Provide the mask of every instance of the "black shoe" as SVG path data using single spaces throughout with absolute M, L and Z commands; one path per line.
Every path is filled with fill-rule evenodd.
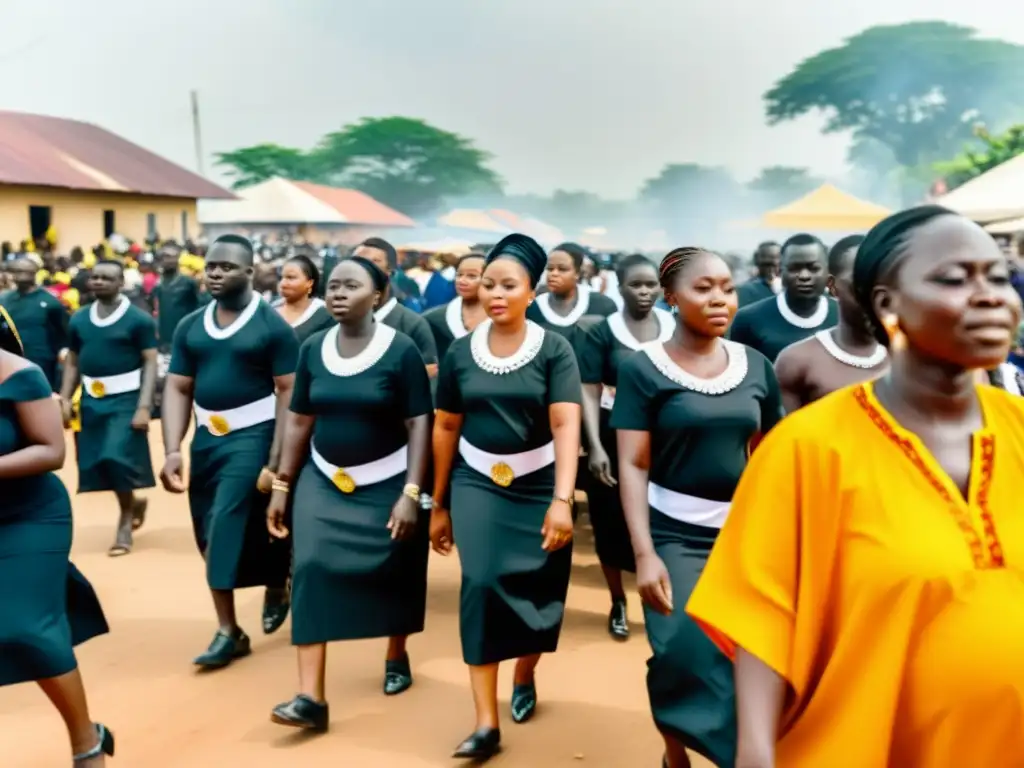
M 517 723 L 524 723 L 533 717 L 537 704 L 537 695 L 536 688 L 534 683 L 522 685 L 515 685 L 511 699 L 511 712 L 513 721 Z
M 625 599 L 618 599 L 613 601 L 608 620 L 608 630 L 612 637 L 617 640 L 624 641 L 629 639 L 630 633 L 630 629 L 627 614 L 627 608 Z
M 409 658 L 407 652 L 400 660 L 386 661 L 383 688 L 385 695 L 393 696 L 401 693 L 412 687 L 413 681 Z
M 207 651 L 194 659 L 195 665 L 208 670 L 219 669 L 227 666 L 237 659 L 247 656 L 251 653 L 251 640 L 241 629 L 237 629 L 233 636 L 220 631 L 216 633 Z
M 501 737 L 500 730 L 496 728 L 483 728 L 476 731 L 467 738 L 458 746 L 453 754 L 453 758 L 466 758 L 481 762 L 488 760 L 501 751 Z
M 270 635 L 277 631 L 284 623 L 290 611 L 290 598 L 287 590 L 272 590 L 268 588 L 265 592 L 262 614 L 262 627 L 265 635 Z
M 98 740 L 96 745 L 91 749 L 86 752 L 72 756 L 76 766 L 81 762 L 92 760 L 103 755 L 113 757 L 115 753 L 115 741 L 113 733 L 101 724 L 95 724 Z
M 320 733 L 327 731 L 329 722 L 329 705 L 325 702 L 318 702 L 304 694 L 300 694 L 288 702 L 280 704 L 272 710 L 271 718 L 272 722 L 282 725 L 298 728 Z

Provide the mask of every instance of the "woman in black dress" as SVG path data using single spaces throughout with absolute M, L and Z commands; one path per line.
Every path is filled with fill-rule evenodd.
M 283 265 L 278 289 L 281 297 L 274 305 L 279 314 L 295 331 L 300 343 L 318 331 L 328 329 L 334 325 L 334 321 L 325 307 L 324 301 L 318 297 L 320 276 L 319 270 L 308 256 L 300 254 L 291 258 Z
M 584 332 L 578 322 L 588 316 L 608 317 L 618 310 L 611 298 L 592 290 L 582 282 L 582 269 L 586 253 L 582 247 L 574 243 L 564 243 L 552 250 L 546 262 L 546 282 L 548 291 L 538 296 L 528 312 L 528 318 L 547 330 L 553 331 L 566 338 L 577 352 Z
M 677 314 L 676 329 L 668 342 L 648 344 L 620 365 L 610 426 L 617 431 L 620 493 L 636 559 L 638 588 L 644 601 L 646 628 L 653 655 L 648 664 L 647 685 L 654 720 L 665 741 L 668 768 L 689 767 L 686 747 L 700 753 L 720 767 L 735 765 L 736 715 L 732 663 L 683 611 L 725 519 L 753 439 L 772 428 L 783 416 L 780 390 L 771 363 L 759 352 L 724 338 L 738 305 L 729 267 L 719 256 L 699 249 L 672 250 L 661 263 L 660 280 L 667 302 Z
M 500 748 L 497 684 L 499 662 L 517 658 L 511 706 L 513 720 L 521 724 L 533 715 L 537 702 L 535 670 L 541 654 L 557 649 L 571 566 L 572 498 L 579 448 L 581 382 L 574 354 L 565 339 L 527 320 L 526 314 L 545 263 L 545 253 L 533 239 L 516 233 L 501 240 L 488 255 L 479 294 L 489 319 L 449 347 L 439 378 L 434 439 L 435 478 L 430 533 L 434 550 L 447 555 L 456 543 L 462 568 L 460 631 L 464 661 L 468 664 L 476 709 L 476 730 L 456 749 L 455 756 L 483 760 L 493 756 Z M 450 496 L 450 507 L 441 503 Z
M 326 642 L 389 636 L 384 687 L 386 694 L 400 693 L 413 683 L 405 647 L 407 636 L 424 629 L 428 548 L 428 526 L 419 524 L 419 499 L 430 451 L 431 396 L 427 371 L 412 339 L 374 319 L 374 307 L 387 283 L 387 276 L 370 261 L 355 257 L 341 261 L 332 271 L 326 288 L 326 303 L 338 324 L 309 338 L 301 347 L 281 459 L 268 512 L 268 531 L 279 539 L 288 535 L 284 519 L 292 479 L 298 477 L 293 500 L 294 557 L 292 638 L 299 655 L 299 695 L 275 708 L 271 717 L 276 723 L 323 732 L 329 721 L 325 692 Z
M 436 343 L 438 359 L 443 359 L 453 341 L 467 335 L 486 319 L 486 314 L 479 300 L 478 292 L 484 266 L 485 255 L 471 252 L 458 260 L 455 280 L 456 298 L 446 304 L 429 310 L 423 316 L 430 326 Z
M 670 313 L 654 307 L 659 294 L 658 269 L 643 255 L 631 255 L 619 262 L 616 271 L 624 309 L 602 320 L 584 336 L 579 359 L 583 390 L 584 431 L 589 443 L 588 460 L 590 475 L 587 479 L 588 511 L 594 534 L 597 555 L 611 595 L 612 605 L 608 621 L 608 632 L 618 640 L 629 639 L 629 628 L 622 571 L 635 572 L 636 565 L 617 487 L 618 457 L 615 434 L 609 423 L 611 411 L 614 404 L 618 370 L 621 364 L 646 342 L 667 341 L 675 330 L 675 323 Z
M 68 560 L 72 538 L 71 502 L 65 487 L 54 473 L 64 465 L 65 441 L 60 408 L 42 371 L 24 358 L 22 345 L 12 320 L 4 309 L 0 307 L 0 582 L 5 586 L 0 591 L 0 686 L 35 681 L 58 710 L 68 731 L 75 768 L 93 768 L 104 765 L 104 755 L 114 755 L 114 736 L 106 727 L 92 722 L 73 647 L 109 630 L 92 586 Z

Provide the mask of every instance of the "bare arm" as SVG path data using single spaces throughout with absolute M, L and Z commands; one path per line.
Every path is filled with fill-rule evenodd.
M 294 372 L 274 377 L 275 388 L 277 396 L 275 411 L 275 430 L 268 458 L 267 465 L 271 472 L 277 472 L 280 462 L 286 417 L 289 412 L 289 407 L 291 400 L 295 377 Z
M 786 690 L 786 684 L 783 678 L 761 660 L 738 647 L 735 663 L 735 684 L 737 701 L 738 735 L 737 768 L 775 768 L 775 749 Z
M 645 431 L 617 430 L 617 441 L 619 456 L 619 479 L 620 497 L 633 548 L 637 559 L 654 553 L 654 546 L 650 530 L 647 492 L 650 462 L 650 433 Z
M 775 363 L 775 372 L 778 379 L 784 408 L 787 414 L 794 412 L 804 405 L 806 384 L 805 379 L 806 366 L 801 360 L 798 351 L 790 347 L 781 352 Z
M 406 476 L 406 483 L 422 488 L 431 449 L 430 414 L 426 414 L 405 420 L 408 438 L 408 464 Z
M 452 468 L 463 421 L 463 414 L 456 414 L 438 410 L 435 415 L 435 419 L 432 437 L 432 441 L 434 464 L 434 486 L 432 496 L 436 504 L 442 504 L 448 490 Z
M 181 445 L 187 431 L 193 402 L 194 379 L 176 374 L 168 374 L 166 378 L 161 409 L 161 418 L 165 455 L 179 453 Z
M 555 448 L 555 485 L 554 494 L 556 498 L 571 499 L 575 489 L 580 447 L 580 429 L 581 419 L 580 406 L 574 403 L 552 403 L 549 407 L 549 420 Z
M 315 416 L 299 414 L 287 409 L 287 405 L 284 416 L 279 419 L 279 423 L 283 425 L 278 467 L 276 474 L 279 480 L 286 483 L 290 483 L 294 480 L 298 473 L 309 446 L 315 420 Z
M 436 377 L 438 373 L 439 368 L 438 364 L 434 363 L 434 364 L 426 364 L 426 370 L 429 378 L 432 379 Z
M 60 396 L 63 403 L 71 403 L 75 389 L 78 385 L 79 381 L 78 354 L 74 352 L 69 350 L 64 362 L 61 390 L 60 391 Z
M 582 387 L 582 402 L 583 424 L 588 441 L 591 448 L 597 447 L 603 449 L 600 440 L 600 422 L 599 418 L 601 385 L 584 383 Z
M 6 480 L 40 475 L 60 469 L 64 464 L 66 448 L 60 409 L 51 396 L 44 399 L 15 403 L 15 410 L 19 424 L 28 443 L 26 447 L 0 457 L 0 480 Z
M 152 409 L 157 377 L 157 348 L 143 350 L 142 357 L 142 370 L 140 392 L 137 409 L 148 412 Z

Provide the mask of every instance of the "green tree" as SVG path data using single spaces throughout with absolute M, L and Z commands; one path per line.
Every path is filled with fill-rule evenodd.
M 999 134 L 993 135 L 983 126 L 976 126 L 974 133 L 981 145 L 979 151 L 969 147 L 951 161 L 936 163 L 934 169 L 944 177 L 948 189 L 951 190 L 974 178 L 1019 155 L 1024 153 L 1024 124 L 1018 124 Z
M 270 143 L 267 143 L 215 155 L 215 164 L 224 169 L 232 179 L 232 188 L 241 189 L 278 176 L 294 180 L 307 181 L 315 180 L 317 172 L 309 155 L 301 150 Z
M 784 166 L 771 166 L 762 169 L 757 177 L 747 184 L 747 190 L 752 193 L 758 207 L 777 205 L 792 201 L 808 193 L 821 185 L 822 180 L 813 176 L 807 168 Z
M 937 21 L 924 21 L 870 28 L 850 38 L 841 45 L 806 59 L 764 95 L 767 117 L 772 126 L 819 110 L 826 115 L 825 133 L 851 132 L 855 141 L 873 140 L 889 148 L 900 166 L 913 167 L 951 155 L 971 137 L 972 126 L 980 120 L 999 124 L 1024 106 L 1024 96 L 1017 84 L 1024 65 L 1024 47 L 1004 41 L 979 38 L 973 29 Z
M 328 182 L 361 190 L 390 206 L 413 216 L 439 212 L 448 199 L 475 194 L 492 194 L 501 188 L 501 179 L 487 164 L 492 156 L 478 148 L 467 138 L 435 127 L 422 120 L 403 117 L 365 118 L 325 137 L 310 154 L 310 159 L 320 175 Z

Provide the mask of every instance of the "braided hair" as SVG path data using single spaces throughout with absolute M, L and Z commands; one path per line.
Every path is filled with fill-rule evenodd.
M 688 246 L 673 249 L 662 259 L 659 270 L 659 282 L 664 292 L 670 291 L 673 281 L 678 273 L 698 257 L 711 252 L 704 248 Z

